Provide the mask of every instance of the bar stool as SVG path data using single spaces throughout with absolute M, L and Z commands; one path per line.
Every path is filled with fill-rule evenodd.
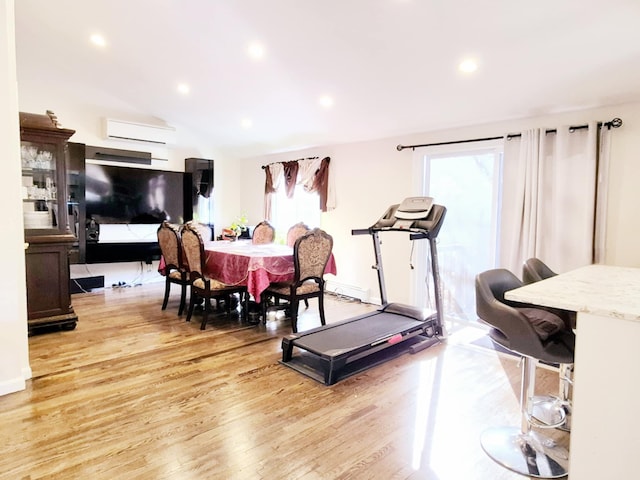
M 493 342 L 522 356 L 522 374 L 520 394 L 521 427 L 494 427 L 483 431 L 480 441 L 483 449 L 492 459 L 507 468 L 520 474 L 538 478 L 559 478 L 568 474 L 569 452 L 547 436 L 533 430 L 532 427 L 545 428 L 555 428 L 563 424 L 566 418 L 561 399 L 550 396 L 534 396 L 536 364 L 540 361 L 555 364 L 573 364 L 575 338 L 572 331 L 566 329 L 563 320 L 552 312 L 505 300 L 505 292 L 523 286 L 522 282 L 512 273 L 505 269 L 494 269 L 478 274 L 476 278 L 476 306 L 478 317 L 491 327 L 489 335 Z
M 560 364 L 559 369 L 559 396 L 563 403 L 567 416 L 567 420 L 560 428 L 570 432 L 571 402 L 571 389 L 573 385 L 573 364 Z M 553 277 L 558 274 L 539 258 L 533 257 L 526 260 L 523 265 L 522 274 L 523 282 L 525 285 Z M 567 329 L 575 329 L 576 325 L 576 312 L 564 310 L 546 308 L 555 313 L 564 320 Z

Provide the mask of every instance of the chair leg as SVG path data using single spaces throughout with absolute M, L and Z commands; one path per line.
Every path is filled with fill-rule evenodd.
M 261 308 L 262 312 L 262 321 L 266 326 L 267 318 L 267 308 L 268 296 L 264 294 L 261 294 L 260 301 Z
M 195 294 L 192 290 L 190 294 L 189 306 L 187 316 L 185 321 L 190 322 L 194 308 L 196 295 Z
M 186 301 L 186 294 L 187 286 L 183 284 L 182 286 L 181 284 L 181 293 L 180 304 L 178 314 L 180 317 L 183 313 Z
M 573 385 L 573 364 L 560 364 L 559 369 L 559 397 L 561 404 L 562 404 L 566 414 L 566 420 L 564 424 L 559 427 L 562 430 L 567 431 L 571 431 L 571 414 L 572 412 L 571 389 Z
M 566 416 L 563 404 L 558 397 L 552 396 L 535 396 L 535 377 L 538 361 L 528 357 L 524 357 L 522 361 L 523 363 L 521 400 L 522 418 L 523 425 L 522 432 L 527 434 L 532 425 L 539 428 L 554 428 L 559 427 L 564 424 L 566 420 Z
M 244 291 L 246 292 L 240 292 L 240 297 L 242 301 L 242 308 L 241 312 L 242 316 L 242 321 L 247 321 L 248 319 L 249 299 L 249 295 L 248 291 Z
M 298 332 L 297 327 L 298 312 L 299 302 L 297 299 L 292 299 L 290 303 L 291 313 L 291 322 L 293 334 Z
M 208 319 L 208 315 L 211 307 L 211 303 L 210 302 L 211 298 L 205 298 L 204 306 L 203 311 L 203 317 L 202 322 L 200 328 L 201 330 L 205 330 Z
M 309 304 L 308 299 L 305 298 L 304 300 L 305 306 L 308 310 L 309 307 Z
M 327 325 L 326 324 L 324 308 L 324 294 L 323 296 L 322 292 L 318 298 L 319 306 L 319 312 L 321 324 L 323 326 Z
M 170 281 L 168 275 L 166 278 L 165 287 L 165 291 L 162 305 L 161 310 L 165 310 L 167 306 L 168 302 L 169 295 L 171 282 Z

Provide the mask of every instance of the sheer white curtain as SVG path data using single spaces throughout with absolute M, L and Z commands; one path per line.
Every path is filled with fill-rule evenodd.
M 606 205 L 606 180 L 599 182 L 596 189 L 596 175 L 604 176 L 608 170 L 608 152 L 598 152 L 598 125 L 592 122 L 586 129 L 557 128 L 557 133 L 548 133 L 539 129 L 522 132 L 522 136 L 505 142 L 500 245 L 500 265 L 519 275 L 524 261 L 530 257 L 538 257 L 554 270 L 561 272 L 592 263 L 595 251 L 603 250 L 605 209 Z M 599 134 L 608 136 L 608 130 L 603 128 Z M 599 238 L 593 234 L 598 231 L 595 225 L 599 225 Z
M 594 263 L 603 263 L 605 260 L 606 246 L 606 236 L 608 197 L 609 173 L 610 163 L 611 127 L 602 127 L 599 133 L 598 171 L 596 205 L 596 213 L 594 239 Z

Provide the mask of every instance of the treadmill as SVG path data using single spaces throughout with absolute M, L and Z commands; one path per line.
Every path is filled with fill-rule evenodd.
M 381 297 L 381 307 L 376 311 L 288 336 L 282 339 L 282 364 L 325 384 L 329 385 L 407 352 L 414 353 L 437 343 L 445 337 L 442 312 L 442 300 L 438 267 L 436 240 L 447 210 L 444 206 L 434 204 L 431 197 L 409 197 L 400 204 L 392 205 L 375 224 L 368 228 L 352 230 L 352 235 L 368 235 L 372 236 L 376 264 L 372 267 L 377 271 Z M 380 232 L 400 232 L 409 236 L 410 241 L 428 240 L 430 245 L 430 256 L 436 311 L 395 303 L 388 303 L 385 284 L 379 236 Z

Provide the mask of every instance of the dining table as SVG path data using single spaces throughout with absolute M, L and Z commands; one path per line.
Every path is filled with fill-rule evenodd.
M 248 291 L 255 301 L 259 302 L 261 293 L 272 283 L 292 280 L 295 272 L 293 252 L 293 248 L 289 246 L 275 243 L 261 244 L 253 244 L 251 240 L 219 240 L 204 243 L 206 274 L 212 278 L 229 285 L 246 285 Z M 336 275 L 337 271 L 334 255 L 331 254 L 324 273 Z

